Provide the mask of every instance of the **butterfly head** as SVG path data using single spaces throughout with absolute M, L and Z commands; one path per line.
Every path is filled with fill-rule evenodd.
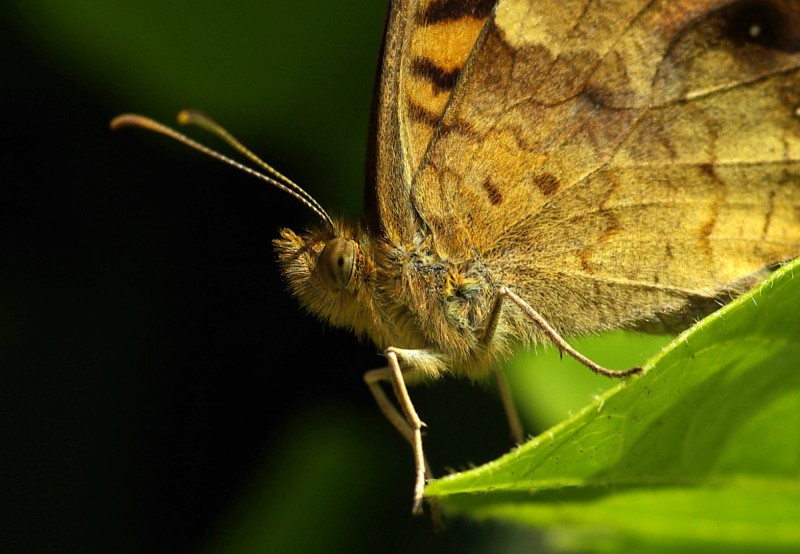
M 370 253 L 369 237 L 357 227 L 334 219 L 332 227 L 307 231 L 300 235 L 289 229 L 281 229 L 280 238 L 273 240 L 280 268 L 291 292 L 308 311 L 337 326 L 353 329 L 357 334 L 369 334 L 374 318 L 370 308 L 374 297 L 373 284 L 375 280 L 375 264 Z

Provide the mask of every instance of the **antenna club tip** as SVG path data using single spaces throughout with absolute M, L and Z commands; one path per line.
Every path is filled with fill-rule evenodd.
M 195 109 L 183 109 L 178 113 L 177 118 L 178 123 L 181 125 L 195 124 L 201 126 L 213 124 L 210 118 L 202 111 Z
M 192 119 L 192 111 L 185 109 L 180 111 L 177 115 L 177 120 L 180 125 L 186 125 L 190 123 Z

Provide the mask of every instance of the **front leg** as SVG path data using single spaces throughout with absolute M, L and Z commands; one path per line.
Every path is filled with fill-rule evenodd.
M 400 362 L 430 355 L 422 351 L 397 349 L 391 347 L 386 350 L 386 355 L 389 365 L 385 368 L 369 371 L 363 376 L 381 411 L 407 441 L 411 444 L 415 462 L 415 480 L 412 509 L 413 514 L 420 514 L 422 510 L 422 505 L 426 480 L 433 477 L 424 455 L 421 430 L 424 424 L 419 417 L 410 398 Z M 381 387 L 381 382 L 390 382 L 402 412 L 402 415 L 388 398 Z M 410 364 L 403 363 L 406 368 Z

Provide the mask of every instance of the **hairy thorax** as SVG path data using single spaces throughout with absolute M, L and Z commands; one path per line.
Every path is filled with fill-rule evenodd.
M 360 336 L 368 338 L 382 350 L 391 347 L 403 350 L 404 369 L 409 377 L 434 378 L 445 372 L 477 378 L 487 375 L 499 359 L 507 354 L 510 326 L 502 317 L 492 318 L 499 284 L 495 283 L 489 270 L 476 252 L 467 260 L 452 260 L 438 252 L 431 237 L 419 235 L 411 244 L 396 245 L 370 236 L 357 227 L 336 221 L 334 231 L 308 231 L 301 236 L 285 228 L 275 243 L 281 268 L 292 293 L 308 311 L 336 326 L 350 329 Z

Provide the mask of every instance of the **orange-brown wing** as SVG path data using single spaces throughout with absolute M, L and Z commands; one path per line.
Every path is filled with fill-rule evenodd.
M 501 281 L 513 287 L 564 333 L 620 326 L 678 328 L 753 284 L 774 262 L 800 255 L 800 2 L 793 0 L 737 1 L 727 0 L 500 0 L 484 36 L 467 64 L 412 187 L 412 203 L 444 256 L 462 260 L 479 253 Z
M 462 69 L 494 5 L 496 0 L 394 0 L 390 6 L 373 106 L 373 124 L 369 156 L 374 158 L 375 165 L 369 172 L 367 188 L 367 203 L 372 219 L 369 224 L 379 226 L 391 241 L 402 242 L 412 236 L 418 224 L 411 201 L 411 183 L 460 75 Z

